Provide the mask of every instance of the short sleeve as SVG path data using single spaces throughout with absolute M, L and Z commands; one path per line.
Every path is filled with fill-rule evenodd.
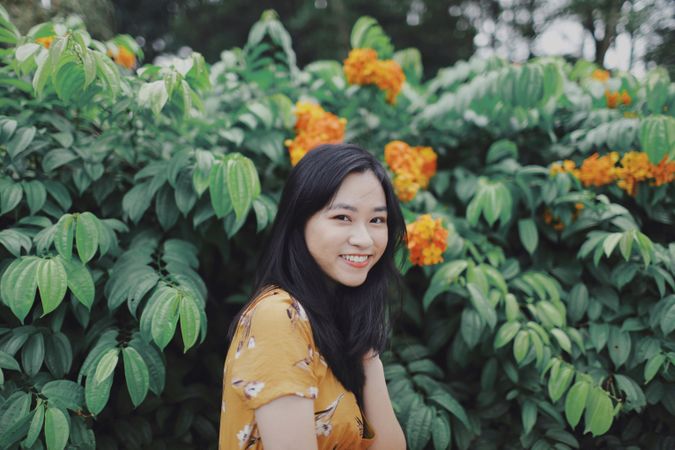
M 238 339 L 232 343 L 237 346 L 231 368 L 232 372 L 231 382 L 234 389 L 248 408 L 255 409 L 277 398 L 288 395 L 295 395 L 308 398 L 316 398 L 318 394 L 318 380 L 316 368 L 316 360 L 318 356 L 314 347 L 311 329 L 306 313 L 296 300 L 273 297 L 261 300 L 255 307 L 243 315 L 238 325 Z

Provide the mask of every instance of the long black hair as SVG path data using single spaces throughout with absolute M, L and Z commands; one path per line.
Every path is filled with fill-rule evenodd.
M 271 288 L 280 287 L 300 302 L 308 316 L 316 345 L 336 377 L 346 389 L 354 393 L 358 403 L 363 408 L 363 389 L 365 378 L 361 361 L 370 348 L 380 352 L 385 349 L 391 327 L 389 316 L 390 300 L 401 296 L 402 278 L 395 264 L 395 253 L 404 242 L 406 230 L 403 214 L 386 171 L 371 153 L 353 144 L 323 144 L 307 153 L 292 170 L 283 190 L 275 219 L 260 256 L 253 286 L 254 292 L 248 302 L 237 315 L 229 327 L 228 338 L 232 340 L 240 316 L 250 302 Z M 386 198 L 388 238 L 386 249 L 379 260 L 370 270 L 364 283 L 356 287 L 331 283 L 309 252 L 304 235 L 305 224 L 312 215 L 329 204 L 347 175 L 371 171 L 381 183 Z

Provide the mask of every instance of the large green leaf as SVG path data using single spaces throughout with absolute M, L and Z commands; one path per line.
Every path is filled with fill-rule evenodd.
M 590 431 L 593 436 L 598 436 L 607 432 L 611 426 L 614 414 L 613 409 L 612 402 L 607 393 L 601 387 L 592 387 L 589 392 L 586 409 L 585 418 L 585 433 Z
M 650 161 L 654 164 L 657 164 L 665 157 L 671 160 L 675 160 L 675 118 L 663 115 L 649 115 L 641 121 L 639 135 L 640 144 L 649 157 Z
M 565 416 L 569 424 L 574 428 L 578 424 L 586 405 L 588 394 L 591 387 L 587 381 L 582 380 L 576 382 L 568 392 L 565 402 Z
M 149 386 L 149 374 L 147 366 L 140 354 L 132 347 L 127 347 L 122 350 L 123 356 L 125 376 L 127 383 L 127 388 L 134 406 L 138 406 L 146 397 Z
M 93 256 L 95 254 L 99 244 L 98 225 L 98 218 L 89 212 L 83 212 L 78 215 L 77 219 L 75 239 L 79 257 L 82 262 L 86 264 Z
M 223 161 L 213 164 L 210 175 L 209 190 L 212 207 L 218 218 L 222 218 L 232 210 L 232 204 L 231 197 L 228 191 L 228 171 L 225 163 Z
M 61 409 L 53 407 L 48 407 L 45 413 L 44 426 L 44 431 L 46 444 L 48 450 L 63 450 L 67 444 L 70 433 L 70 426 L 65 414 Z
M 67 273 L 60 259 L 55 257 L 48 259 L 41 259 L 37 271 L 37 283 L 39 290 L 44 314 L 47 314 L 55 310 L 61 303 L 65 295 L 67 288 Z
M 73 258 L 69 261 L 62 261 L 67 274 L 67 283 L 68 287 L 79 302 L 84 305 L 87 309 L 91 309 L 94 300 L 95 290 L 94 282 L 88 268 L 78 260 Z
M 56 226 L 56 231 L 53 242 L 59 254 L 66 260 L 70 260 L 72 255 L 72 244 L 75 231 L 74 228 L 74 217 L 70 214 L 65 214 L 60 219 Z
M 184 352 L 194 345 L 199 335 L 201 322 L 200 318 L 199 307 L 192 296 L 186 295 L 180 300 L 179 309 L 181 332 L 184 345 Z
M 176 294 L 167 298 L 162 298 L 162 302 L 158 304 L 153 316 L 151 328 L 152 338 L 162 351 L 173 337 L 179 316 L 178 308 L 181 298 L 181 294 Z

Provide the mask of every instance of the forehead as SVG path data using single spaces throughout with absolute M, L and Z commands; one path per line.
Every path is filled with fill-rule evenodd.
M 327 205 L 327 209 L 335 209 L 339 207 L 352 206 L 358 209 L 360 205 L 369 209 L 377 208 L 380 211 L 382 206 L 386 211 L 386 199 L 384 191 L 380 182 L 375 175 L 370 171 L 360 173 L 353 173 L 348 175 L 343 181 L 331 202 Z

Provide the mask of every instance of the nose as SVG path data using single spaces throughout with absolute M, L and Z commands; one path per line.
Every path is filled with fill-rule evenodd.
M 367 248 L 373 246 L 374 242 L 366 226 L 364 225 L 355 224 L 352 228 L 352 230 L 348 241 L 351 246 Z

